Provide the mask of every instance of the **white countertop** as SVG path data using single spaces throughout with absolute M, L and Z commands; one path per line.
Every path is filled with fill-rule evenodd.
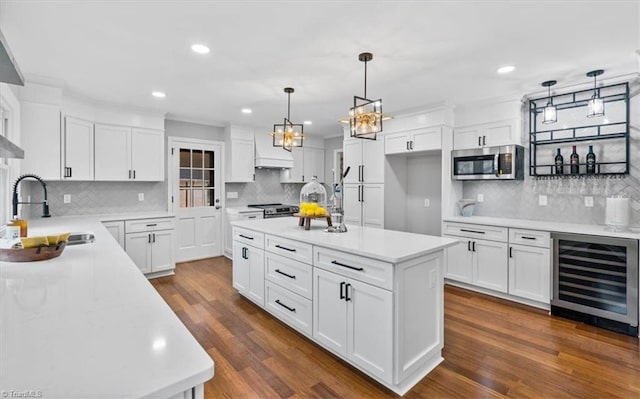
M 102 216 L 41 219 L 30 221 L 29 236 L 70 231 L 95 233 L 95 243 L 66 247 L 61 256 L 51 260 L 28 263 L 0 262 L 0 392 L 40 391 L 43 398 L 91 398 L 166 397 L 199 385 L 213 376 L 213 361 L 186 328 L 100 222 Z
M 324 232 L 327 223 L 322 219 L 312 221 L 310 231 L 298 226 L 298 218 L 290 217 L 278 218 L 232 222 L 232 225 L 307 243 L 324 247 L 343 251 L 392 263 L 397 263 L 427 254 L 447 247 L 456 244 L 457 240 L 434 236 L 351 225 L 347 224 L 348 231 L 344 233 L 330 233 Z
M 560 232 L 593 235 L 623 238 L 640 239 L 640 232 L 627 231 L 619 232 L 613 232 L 605 230 L 605 226 L 601 225 L 596 225 L 532 220 L 505 218 L 474 216 L 469 217 L 457 216 L 443 218 L 443 221 L 477 224 L 506 227 L 517 228 L 555 232 Z

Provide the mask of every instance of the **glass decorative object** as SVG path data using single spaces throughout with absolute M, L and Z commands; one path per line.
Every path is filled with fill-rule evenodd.
M 326 190 L 322 184 L 318 183 L 315 177 L 308 183 L 303 186 L 300 193 L 300 216 L 327 216 L 331 214 L 327 208 L 327 194 Z

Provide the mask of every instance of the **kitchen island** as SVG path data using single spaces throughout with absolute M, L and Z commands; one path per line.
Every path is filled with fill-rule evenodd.
M 213 377 L 213 361 L 155 290 L 132 261 L 100 222 L 108 217 L 65 217 L 33 221 L 29 228 L 29 236 L 73 232 L 92 232 L 96 242 L 67 247 L 59 258 L 44 261 L 27 263 L 0 262 L 0 390 L 3 397 L 88 398 L 142 397 L 147 398 L 203 398 L 203 382 Z
M 443 293 L 444 249 L 458 242 L 453 239 L 349 225 L 347 233 L 326 233 L 319 224 L 307 231 L 300 227 L 296 218 L 277 218 L 254 221 L 233 222 L 233 286 L 244 296 L 282 321 L 398 394 L 403 395 L 442 361 L 441 351 L 444 343 Z

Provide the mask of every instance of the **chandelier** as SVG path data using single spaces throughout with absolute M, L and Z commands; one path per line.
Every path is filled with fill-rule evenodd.
M 283 89 L 288 97 L 287 115 L 282 124 L 274 124 L 273 130 L 270 134 L 273 138 L 273 147 L 281 147 L 285 150 L 291 152 L 294 147 L 302 147 L 304 138 L 303 129 L 303 124 L 295 124 L 290 121 L 290 95 L 294 92 L 293 88 L 288 87 Z

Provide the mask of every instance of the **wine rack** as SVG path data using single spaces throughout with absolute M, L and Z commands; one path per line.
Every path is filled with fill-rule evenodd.
M 629 82 L 595 88 L 595 94 L 605 101 L 605 115 L 601 117 L 587 118 L 587 103 L 594 94 L 594 88 L 544 97 L 529 100 L 530 123 L 529 142 L 529 175 L 534 177 L 545 176 L 563 177 L 603 175 L 626 175 L 630 172 L 629 157 L 630 124 L 629 91 Z M 554 160 L 556 149 L 560 147 L 563 153 L 565 170 L 570 171 L 569 158 L 572 145 L 576 145 L 580 156 L 579 173 L 554 174 Z M 542 124 L 542 113 L 550 99 L 557 108 L 557 123 Z M 593 146 L 597 156 L 595 173 L 586 174 L 586 155 L 589 144 Z

